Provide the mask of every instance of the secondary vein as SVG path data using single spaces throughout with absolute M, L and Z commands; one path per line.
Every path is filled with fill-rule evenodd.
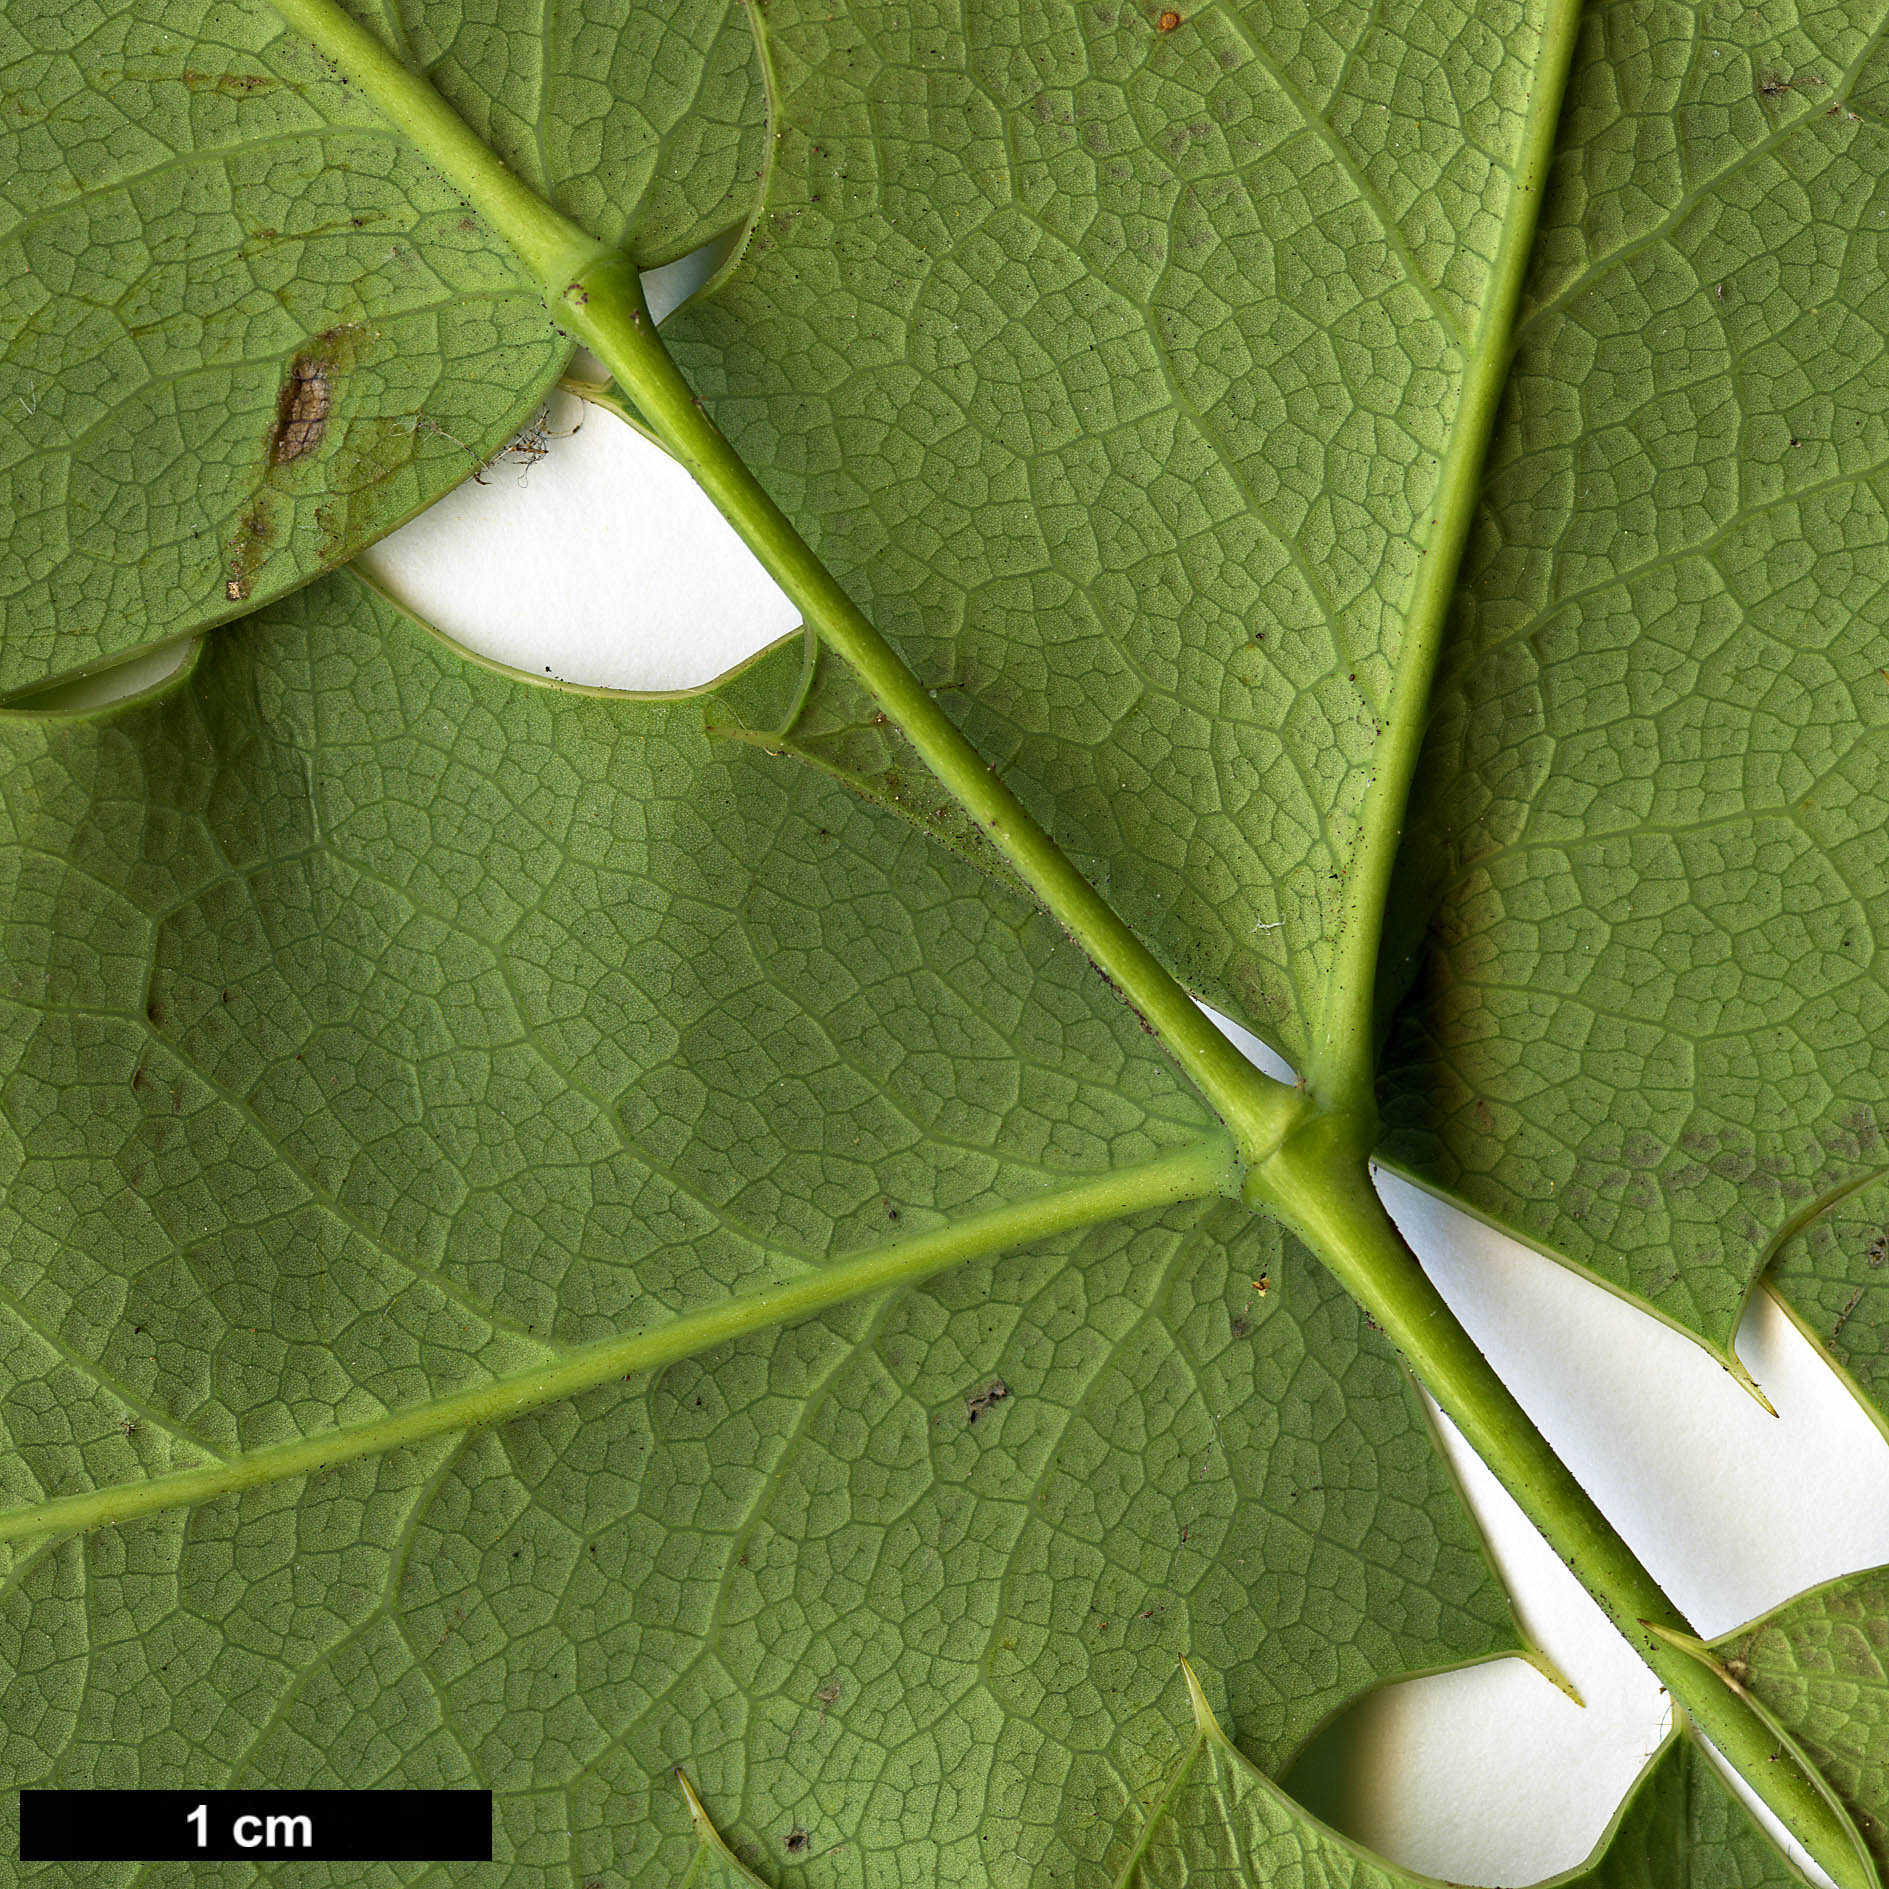
M 791 1281 L 754 1288 L 714 1306 L 572 1351 L 539 1368 L 460 1391 L 377 1419 L 265 1448 L 240 1457 L 0 1512 L 0 1542 L 115 1524 L 339 1465 L 444 1435 L 506 1420 L 599 1386 L 782 1324 L 808 1317 L 858 1296 L 917 1283 L 941 1270 L 1093 1224 L 1230 1190 L 1235 1169 L 1234 1143 L 1224 1131 L 1216 1130 L 1150 1161 L 1073 1182 L 934 1230 L 847 1256 Z

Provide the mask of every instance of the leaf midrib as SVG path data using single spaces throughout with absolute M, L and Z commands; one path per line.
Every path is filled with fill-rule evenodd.
M 1360 815 L 1323 1004 L 1304 1072 L 1308 1088 L 1328 1111 L 1361 1124 L 1374 1119 L 1376 970 L 1393 871 L 1425 733 L 1433 681 L 1456 594 L 1457 578 L 1481 496 L 1483 472 L 1509 376 L 1520 306 L 1582 14 L 1581 0 L 1545 0 L 1534 74 L 1508 216 L 1489 278 L 1479 328 L 1466 349 L 1464 375 L 1439 476 L 1428 542 L 1421 544 L 1388 704 L 1372 753 L 1372 774 Z

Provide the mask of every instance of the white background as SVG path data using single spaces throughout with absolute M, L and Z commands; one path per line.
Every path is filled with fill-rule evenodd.
M 1760 1294 L 1739 1335 L 1738 1352 L 1778 1413 L 1774 1417 L 1691 1342 L 1582 1278 L 1390 1179 L 1385 1197 L 1446 1298 L 1537 1422 L 1701 1634 L 1714 1637 L 1804 1588 L 1844 1572 L 1889 1561 L 1889 1446 L 1769 1298 Z M 559 394 L 546 414 L 547 452 L 503 459 L 364 559 L 391 591 L 448 634 L 523 670 L 601 686 L 648 691 L 702 684 L 794 627 L 798 616 L 680 469 L 611 415 Z M 1516 1659 L 1388 1688 L 1354 1719 L 1341 1821 L 1357 1836 L 1405 1864 L 1464 1883 L 1530 1883 L 1582 1861 L 1667 1725 L 1664 1695 L 1476 1460 L 1457 1442 L 1458 1463 L 1530 1633 L 1585 1700 L 1582 1706 Z M 670 270 L 649 284 L 659 312 L 686 277 Z

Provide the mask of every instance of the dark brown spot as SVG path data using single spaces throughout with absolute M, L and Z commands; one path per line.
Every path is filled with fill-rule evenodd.
M 332 401 L 329 361 L 304 354 L 295 358 L 279 395 L 276 424 L 271 438 L 270 458 L 272 464 L 286 464 L 316 452 L 326 432 Z
M 1183 24 L 1183 17 L 1178 11 L 1164 10 L 1157 19 L 1157 29 L 1164 34 L 1173 32 Z
M 984 1387 L 970 1396 L 966 1402 L 967 1421 L 973 1425 L 993 1407 L 1011 1395 L 1010 1387 L 1001 1377 L 993 1379 Z
M 811 1834 L 797 1823 L 783 1839 L 784 1846 L 789 1854 L 798 1855 L 804 1854 L 810 1846 Z
M 214 73 L 186 68 L 181 76 L 186 89 L 193 93 L 213 92 L 228 97 L 241 98 L 278 87 L 282 81 L 277 77 L 263 73 Z

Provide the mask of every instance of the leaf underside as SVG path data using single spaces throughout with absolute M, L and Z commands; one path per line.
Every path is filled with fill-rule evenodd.
M 1315 1822 L 1233 1746 L 1211 1714 L 1203 1714 L 1196 1741 L 1171 1782 L 1168 1797 L 1141 1832 L 1138 1849 L 1116 1889 L 1392 1889 L 1443 1889 L 1434 1879 L 1397 1868 Z M 1785 1889 L 1800 1880 L 1744 1811 L 1730 1801 L 1702 1750 L 1687 1737 L 1675 1735 L 1657 1754 L 1587 1862 L 1552 1879 L 1552 1889 Z
M 1878 1568 L 1837 1580 L 1800 1597 L 1718 1643 L 1716 1650 L 1738 1682 L 1749 1688 L 1852 1806 L 1859 1830 L 1880 1864 L 1889 1864 L 1889 1571 Z
M 673 325 L 681 360 L 825 558 L 1118 906 L 1185 979 L 1295 1058 L 1319 1006 L 1375 744 L 1397 682 L 1404 601 L 1419 567 L 1451 418 L 1505 218 L 1539 32 L 1523 4 L 1297 11 L 1243 4 L 1202 9 L 1168 32 L 1141 6 L 1035 0 L 974 10 L 962 32 L 941 11 L 774 0 L 764 24 L 779 85 L 781 134 L 768 209 L 738 277 Z M 842 696 L 811 713 L 844 724 L 847 686 L 837 667 L 822 675 Z
M 893 818 L 793 763 L 702 734 L 706 706 L 595 700 L 477 667 L 344 577 L 215 639 L 189 682 L 119 717 L 7 725 L 4 1028 L 6 1494 L 14 1504 L 152 1475 L 401 1410 L 871 1242 L 1180 1144 L 1206 1119 L 1150 1040 L 1053 926 Z M 1101 1227 L 717 1350 L 521 1419 L 57 1542 L 18 1542 L 0 1614 L 0 1769 L 24 1782 L 486 1783 L 498 1790 L 507 1883 L 575 1868 L 682 1872 L 688 1830 L 668 1774 L 678 1761 L 742 1831 L 843 1835 L 831 1880 L 879 1881 L 894 1855 L 966 1885 L 1104 1868 L 1130 1812 L 1156 1796 L 1186 1737 L 1178 1656 L 1197 1655 L 1271 1766 L 1363 1685 L 1515 1646 L 1506 1608 L 1401 1368 L 1325 1275 L 1233 1203 L 1210 1202 Z M 795 679 L 791 651 L 730 686 L 750 714 Z
M 1411 621 L 1474 366 L 1515 345 L 1385 959 L 1398 1015 L 1386 1104 L 1395 1161 L 1723 1348 L 1764 1265 L 1879 1402 L 1872 1206 L 1879 1135 L 1883 629 L 1882 7 L 1591 10 L 1517 337 L 1489 317 L 1540 36 L 1522 0 L 1161 13 L 1111 0 L 898 10 L 821 0 L 459 11 L 388 4 L 367 16 L 521 172 L 597 233 L 654 262 L 758 214 L 739 269 L 677 324 L 679 353 L 731 438 L 1004 774 L 1185 982 L 1302 1059 L 1324 1004 L 1384 733 L 1424 655 Z M 223 631 L 175 688 L 114 717 L 4 717 L 0 1115 L 1 1492 L 18 1509 L 387 1420 L 869 1246 L 1187 1144 L 1208 1118 L 1100 978 L 978 859 L 836 665 L 774 655 L 704 702 L 593 701 L 474 666 L 345 577 Z M 0 1770 L 22 1782 L 488 1783 L 500 1793 L 499 1879 L 926 1881 L 1408 1881 L 1311 1828 L 1261 1777 L 1361 1687 L 1518 1644 L 1411 1386 L 1364 1318 L 1297 1249 L 1229 1203 L 1205 1202 L 1064 1236 L 533 1411 L 53 1543 L 18 1538 L 0 1604 Z M 565 355 L 534 287 L 460 201 L 260 6 L 35 7 L 1 21 L 0 492 L 22 522 L 0 557 L 0 696 L 189 635 L 308 581 L 462 477 L 530 415 Z M 1682 1745 L 1665 1755 L 1584 1883 L 1768 1884 L 1781 1878 Z M 738 1865 L 705 1844 L 670 1773 L 680 1763 L 737 1841 Z M 1248 1754 L 1189 1727 L 1186 1654 Z M 781 730 L 847 784 L 707 730 Z M 1840 1737 L 1779 1678 L 1772 1709 L 1843 1763 Z
M 1579 1261 L 1723 1350 L 1775 1243 L 1814 1206 L 1882 1170 L 1889 888 L 1879 834 L 1889 807 L 1883 730 L 1889 726 L 1889 300 L 1884 291 L 1889 229 L 1889 57 L 1881 5 L 1726 11 L 1640 4 L 1598 8 L 1571 89 L 1567 133 L 1477 537 L 1467 562 L 1408 878 L 1441 902 L 1392 1061 L 1392 1155 L 1528 1240 Z
M 16 521 L 0 551 L 0 698 L 21 693 L 247 611 L 348 557 L 475 471 L 531 418 L 569 355 L 529 277 L 452 188 L 266 7 L 172 0 L 88 9 L 26 0 L 0 22 L 0 509 Z M 378 23 L 487 128 L 509 132 L 505 153 L 533 182 L 556 184 L 606 239 L 628 241 L 645 261 L 663 261 L 749 214 L 760 164 L 759 79 L 738 4 L 685 0 L 660 30 L 629 0 L 596 0 L 564 12 L 557 32 L 496 33 L 437 7 Z

